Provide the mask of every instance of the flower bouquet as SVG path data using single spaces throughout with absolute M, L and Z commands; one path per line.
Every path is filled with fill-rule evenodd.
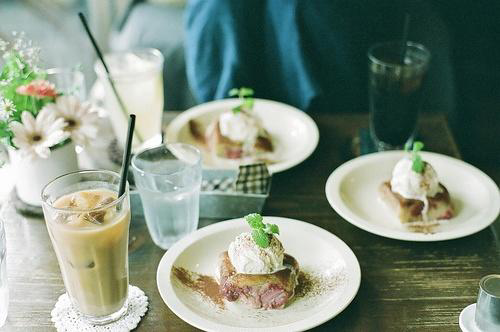
M 22 201 L 31 205 L 39 206 L 41 190 L 45 184 L 55 177 L 78 169 L 75 147 L 83 148 L 97 137 L 98 112 L 89 102 L 80 102 L 80 98 L 67 89 L 63 89 L 53 83 L 51 71 L 38 68 L 39 48 L 33 46 L 31 41 L 26 41 L 23 34 L 13 33 L 15 39 L 11 44 L 0 39 L 0 50 L 3 62 L 0 73 L 0 140 L 7 146 L 12 163 L 16 164 L 18 179 L 16 183 L 17 194 Z

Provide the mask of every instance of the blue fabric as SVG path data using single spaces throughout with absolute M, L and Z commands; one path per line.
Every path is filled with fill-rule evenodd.
M 245 86 L 254 88 L 256 97 L 285 102 L 306 111 L 334 111 L 343 112 L 367 110 L 367 63 L 366 54 L 370 45 L 376 42 L 398 39 L 400 34 L 405 10 L 412 14 L 412 27 L 409 38 L 427 45 L 440 62 L 447 62 L 447 45 L 435 37 L 442 33 L 442 27 L 435 28 L 439 20 L 428 5 L 422 1 L 414 1 L 409 5 L 403 5 L 404 1 L 352 0 L 247 0 L 243 1 L 225 0 L 191 0 L 186 9 L 186 62 L 188 78 L 191 88 L 199 102 L 225 98 L 231 88 Z M 450 83 L 449 67 L 441 65 L 434 68 L 431 80 L 439 87 L 441 95 L 435 93 L 434 103 L 446 108 L 448 101 L 441 101 L 449 97 L 443 92 Z

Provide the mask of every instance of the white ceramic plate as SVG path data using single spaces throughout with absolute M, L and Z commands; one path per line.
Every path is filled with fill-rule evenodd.
M 157 274 L 157 285 L 163 300 L 174 313 L 188 323 L 198 328 L 209 331 L 299 331 L 314 327 L 336 316 L 353 300 L 359 288 L 361 277 L 359 263 L 350 248 L 336 236 L 318 227 L 302 221 L 277 217 L 264 217 L 265 222 L 278 224 L 281 233 L 279 237 L 287 252 L 296 258 L 302 271 L 313 273 L 325 280 L 325 290 L 318 294 L 296 298 L 282 310 L 265 310 L 251 309 L 242 304 L 238 305 L 225 301 L 225 309 L 219 308 L 178 282 L 176 278 L 171 276 L 172 266 L 182 267 L 188 270 L 207 275 L 214 276 L 218 254 L 226 250 L 231 241 L 240 233 L 250 229 L 241 218 L 217 223 L 200 229 L 184 238 L 167 251 L 159 263 Z
M 379 198 L 378 193 L 378 187 L 382 182 L 390 179 L 393 167 L 406 153 L 402 151 L 390 151 L 370 154 L 353 159 L 338 167 L 328 178 L 325 189 L 327 198 L 330 204 L 337 213 L 349 222 L 358 227 L 372 233 L 389 238 L 411 241 L 435 241 L 459 238 L 478 232 L 493 223 L 497 217 L 500 209 L 500 194 L 497 186 L 488 176 L 475 167 L 460 160 L 443 155 L 427 152 L 421 152 L 422 158 L 434 167 L 442 184 L 447 187 L 456 211 L 456 216 L 448 221 L 441 222 L 433 234 L 416 233 L 408 230 Z
M 459 325 L 462 332 L 481 332 L 481 331 L 477 326 L 474 319 L 475 313 L 476 303 L 473 303 L 464 308 L 461 312 L 459 318 Z
M 305 113 L 289 105 L 273 101 L 256 98 L 253 110 L 262 119 L 264 127 L 272 136 L 275 147 L 274 158 L 277 161 L 269 165 L 269 172 L 274 173 L 286 170 L 302 162 L 315 150 L 319 139 L 319 131 L 314 121 Z M 199 121 L 205 127 L 220 113 L 231 109 L 241 103 L 236 99 L 231 98 L 209 102 L 191 108 L 183 112 L 170 123 L 166 131 L 166 140 L 170 142 L 178 141 L 192 144 L 199 145 L 191 135 L 188 124 L 191 119 Z M 203 166 L 209 168 L 237 168 L 238 162 L 219 158 L 215 160 L 207 151 L 203 151 Z

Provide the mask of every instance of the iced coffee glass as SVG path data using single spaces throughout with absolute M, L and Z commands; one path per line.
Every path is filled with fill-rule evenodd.
M 79 171 L 58 177 L 48 184 L 42 191 L 42 204 L 47 227 L 59 264 L 66 290 L 74 306 L 90 323 L 101 325 L 115 321 L 124 315 L 127 309 L 128 281 L 128 235 L 130 220 L 130 207 L 128 185 L 123 196 L 117 197 L 120 179 L 119 174 L 109 171 Z

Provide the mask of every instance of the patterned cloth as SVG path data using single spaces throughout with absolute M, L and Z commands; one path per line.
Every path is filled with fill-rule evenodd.
M 239 172 L 237 178 L 231 177 L 204 179 L 201 186 L 202 191 L 234 192 L 254 194 L 267 194 L 271 179 L 271 176 L 267 168 L 266 164 L 262 163 L 257 164 L 245 165 L 239 166 Z
M 238 177 L 235 183 L 235 191 L 237 192 L 259 194 L 266 194 L 270 185 L 271 177 L 265 163 L 258 163 L 260 164 L 244 165 L 240 165 Z
M 220 179 L 202 180 L 201 189 L 203 191 L 221 191 L 223 192 L 232 191 L 232 190 L 234 186 L 234 178 L 224 178 Z

